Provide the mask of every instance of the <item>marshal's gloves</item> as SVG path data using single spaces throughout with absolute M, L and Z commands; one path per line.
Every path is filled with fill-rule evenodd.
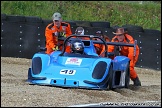
M 66 37 L 66 34 L 63 32 L 59 32 L 58 38 L 59 37 Z
M 58 50 L 58 46 L 55 47 L 51 49 L 55 50 L 53 51 Z

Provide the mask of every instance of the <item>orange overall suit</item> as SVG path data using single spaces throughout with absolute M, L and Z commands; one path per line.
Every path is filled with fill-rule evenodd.
M 136 53 L 134 57 L 134 48 L 135 47 L 121 46 L 120 45 L 120 50 L 119 51 L 121 55 L 127 56 L 130 60 L 130 77 L 132 80 L 136 78 L 137 76 L 137 74 L 134 69 L 136 63 L 138 59 L 139 53 L 139 48 L 137 44 L 136 47 L 136 52 L 135 53 Z M 125 43 L 134 44 L 134 40 L 133 37 L 127 34 L 123 34 L 125 35 L 124 41 L 123 42 Z M 109 45 L 108 50 L 108 52 L 113 52 L 115 47 L 114 45 Z M 117 38 L 117 36 L 114 37 L 114 39 L 113 37 L 111 42 L 119 42 Z
M 63 41 L 58 41 L 58 37 L 61 35 L 67 37 L 72 34 L 70 24 L 65 22 L 61 22 L 61 26 L 58 28 L 53 24 L 55 23 L 52 23 L 48 24 L 45 30 L 46 44 L 46 49 L 47 47 L 46 53 L 49 54 L 53 52 L 54 50 L 51 48 L 59 47 L 60 50 L 62 50 L 62 47 Z M 67 46 L 66 48 L 66 52 L 70 52 L 70 46 Z
M 94 44 L 96 51 L 96 52 L 98 55 L 102 55 L 105 50 L 105 45 L 101 44 Z M 110 42 L 110 39 L 106 36 L 104 36 L 104 40 L 107 42 Z

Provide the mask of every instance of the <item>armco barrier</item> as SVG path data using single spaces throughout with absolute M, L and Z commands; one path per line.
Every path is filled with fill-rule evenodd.
M 45 47 L 45 35 L 44 37 L 45 31 L 45 27 L 50 23 L 52 23 L 52 20 L 44 20 L 39 17 L 25 16 L 15 16 L 11 15 L 1 14 L 1 57 L 12 57 L 27 58 L 31 59 L 34 54 L 34 53 L 38 52 L 40 47 Z M 138 44 L 140 48 L 140 53 L 138 61 L 136 65 L 136 67 L 145 68 L 150 68 L 158 70 L 161 70 L 161 31 L 155 30 L 143 29 L 142 27 L 129 25 L 123 25 L 126 29 L 130 35 L 131 35 L 136 39 Z M 100 22 L 88 22 L 88 24 L 86 24 L 87 21 L 76 21 L 65 21 L 70 23 L 71 24 L 71 28 L 73 33 L 75 32 L 76 27 L 81 26 L 85 29 L 85 34 L 94 34 L 98 30 L 102 30 L 105 35 L 109 36 L 111 39 L 114 35 L 111 33 L 114 31 L 114 27 L 110 27 L 110 23 L 108 22 L 104 22 L 106 23 L 102 26 L 103 22 L 101 22 L 100 26 L 96 27 L 99 23 Z

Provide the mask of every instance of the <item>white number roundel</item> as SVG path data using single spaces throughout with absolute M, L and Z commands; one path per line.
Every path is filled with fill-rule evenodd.
M 76 71 L 77 70 L 73 70 L 63 69 L 60 71 L 60 74 L 69 75 L 74 75 Z

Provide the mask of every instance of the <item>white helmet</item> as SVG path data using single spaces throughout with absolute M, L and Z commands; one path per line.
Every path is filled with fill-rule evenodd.
M 80 35 L 84 35 L 84 28 L 82 27 L 77 27 L 75 33 L 76 34 Z

